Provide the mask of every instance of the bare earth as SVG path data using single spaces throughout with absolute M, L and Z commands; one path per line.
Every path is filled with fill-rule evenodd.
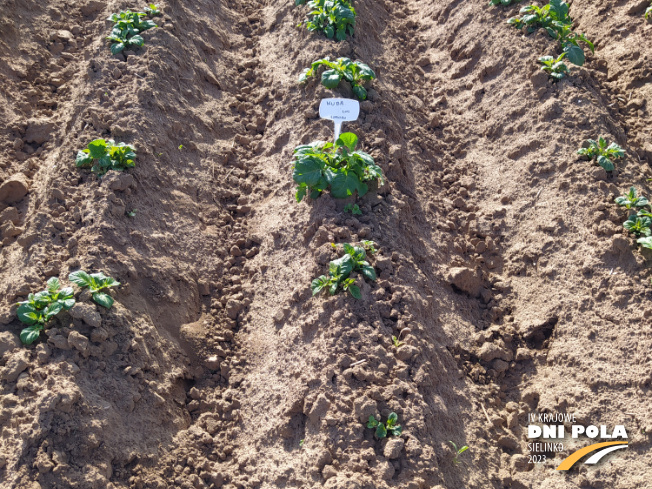
M 357 0 L 356 36 L 339 44 L 296 27 L 308 11 L 289 0 L 171 0 L 160 3 L 159 28 L 144 32 L 145 47 L 125 61 L 112 56 L 105 41 L 110 13 L 143 5 L 115 0 L 0 0 L 0 185 L 17 180 L 0 200 L 0 487 L 27 489 L 177 488 L 486 489 L 645 489 L 651 485 L 652 382 L 651 255 L 637 250 L 634 238 L 621 228 L 627 214 L 612 202 L 632 185 L 651 198 L 652 158 L 652 23 L 643 19 L 648 0 L 573 0 L 570 12 L 578 30 L 596 43 L 596 52 L 567 79 L 553 85 L 537 67 L 536 57 L 556 53 L 559 45 L 542 31 L 526 36 L 504 22 L 523 6 L 489 7 L 486 0 Z M 317 118 L 320 98 L 338 95 L 315 82 L 297 85 L 298 73 L 323 55 L 349 57 L 367 62 L 379 75 L 357 122 L 347 124 L 383 169 L 389 183 L 358 201 L 364 215 L 352 218 L 331 196 L 296 204 L 291 173 L 292 148 L 304 142 L 332 138 L 332 124 Z M 64 280 L 78 268 L 110 274 L 122 283 L 111 311 L 90 304 L 85 313 L 102 315 L 100 326 L 62 313 L 38 344 L 21 347 L 14 304 L 55 276 Z M 573 413 L 586 424 L 626 425 L 630 445 L 593 467 L 580 464 L 568 473 L 553 470 L 574 446 L 540 464 L 528 464 L 527 415 L 534 412 Z M 373 261 L 380 279 L 362 286 L 363 298 L 311 296 L 309 284 L 336 256 L 330 244 L 374 239 L 380 250 Z M 74 167 L 75 152 L 101 136 L 136 145 L 137 168 L 101 179 Z M 611 174 L 575 155 L 583 140 L 601 135 L 621 145 L 628 154 Z M 378 441 L 363 424 L 371 414 L 385 417 L 394 410 L 404 428 L 402 438 Z M 455 465 L 449 440 L 471 447 Z M 406 328 L 399 350 L 390 338 Z

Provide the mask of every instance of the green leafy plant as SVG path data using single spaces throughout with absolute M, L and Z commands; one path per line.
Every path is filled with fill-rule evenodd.
M 615 167 L 612 160 L 618 159 L 624 157 L 625 153 L 623 149 L 615 143 L 608 145 L 606 139 L 599 137 L 598 141 L 590 139 L 585 141 L 585 143 L 588 147 L 578 149 L 578 154 L 584 156 L 589 157 L 589 159 L 597 158 L 597 163 L 607 171 L 613 171 Z
M 404 343 L 399 340 L 396 336 L 392 336 L 392 340 L 394 347 L 398 348 L 404 344 Z
M 581 42 L 587 45 L 593 54 L 595 51 L 594 44 L 583 34 L 578 34 L 572 31 L 572 24 L 566 24 L 554 21 L 553 24 L 553 28 L 555 32 L 554 38 L 560 41 L 563 52 L 567 55 L 567 59 L 572 63 L 578 66 L 582 66 L 585 62 L 585 54 L 583 48 L 578 44 Z
M 78 151 L 76 159 L 76 166 L 82 168 L 91 167 L 91 171 L 99 176 L 104 175 L 107 171 L 112 170 L 122 171 L 128 168 L 135 167 L 135 161 L 136 155 L 133 147 L 124 143 L 117 143 L 113 140 L 97 139 L 88 144 L 88 148 Z
M 333 62 L 327 57 L 313 62 L 310 67 L 303 70 L 299 78 L 300 83 L 306 82 L 309 78 L 315 75 L 317 70 L 322 66 L 329 68 L 322 73 L 321 78 L 321 82 L 326 88 L 333 89 L 337 87 L 342 80 L 349 81 L 352 85 L 352 90 L 354 94 L 358 99 L 363 100 L 367 99 L 367 91 L 363 84 L 367 81 L 375 80 L 376 76 L 372 69 L 367 65 L 359 61 L 354 61 L 345 57 L 339 58 Z
M 121 285 L 118 281 L 101 273 L 97 273 L 89 274 L 82 270 L 72 272 L 69 276 L 69 280 L 80 287 L 89 289 L 92 294 L 92 299 L 98 304 L 108 309 L 113 305 L 114 299 L 102 290 Z
M 453 447 L 455 455 L 454 456 L 453 463 L 457 465 L 461 462 L 458 459 L 459 455 L 460 455 L 470 448 L 469 447 L 465 445 L 458 449 L 457 445 L 453 442 L 449 440 L 449 442 Z
M 27 300 L 18 303 L 17 316 L 20 321 L 28 326 L 21 331 L 20 336 L 22 343 L 27 345 L 31 344 L 39 338 L 40 334 L 45 328 L 46 324 L 57 314 L 63 310 L 68 310 L 74 306 L 75 302 L 73 289 L 71 287 L 61 288 L 61 284 L 58 278 L 52 277 L 47 282 L 47 289 L 41 292 L 35 294 L 29 293 Z
M 314 199 L 318 198 L 324 190 L 329 189 L 334 198 L 344 198 L 354 195 L 356 191 L 359 196 L 364 196 L 368 191 L 367 181 L 378 180 L 382 186 L 384 180 L 381 168 L 377 166 L 370 155 L 362 151 L 355 151 L 359 138 L 353 133 L 343 133 L 337 140 L 335 144 L 319 141 L 297 147 L 294 152 L 294 158 L 293 179 L 298 185 L 296 193 L 296 199 L 299 203 L 310 191 L 310 197 Z
M 347 212 L 352 214 L 353 215 L 362 215 L 362 212 L 357 204 L 347 204 L 344 208 L 344 212 Z
M 349 292 L 355 299 L 360 299 L 361 295 L 359 287 L 355 284 L 355 280 L 349 277 L 353 271 L 361 273 L 366 278 L 370 280 L 375 281 L 377 277 L 375 270 L 367 260 L 367 254 L 364 247 L 360 246 L 353 246 L 349 244 L 343 244 L 345 254 L 339 258 L 329 263 L 329 270 L 327 275 L 323 275 L 313 280 L 311 286 L 313 296 L 318 294 L 323 290 L 328 290 L 330 295 L 335 295 L 340 289 Z
M 128 211 L 125 213 L 127 217 L 131 217 L 131 218 L 135 217 L 137 213 L 137 209 L 133 209 L 132 211 Z
M 618 205 L 625 207 L 626 209 L 639 208 L 649 205 L 649 202 L 647 198 L 643 196 L 638 196 L 636 188 L 632 186 L 627 193 L 622 196 L 616 198 L 615 201 Z
M 312 9 L 305 21 L 306 28 L 311 32 L 318 31 L 323 33 L 327 38 L 339 41 L 345 40 L 347 35 L 353 35 L 355 26 L 356 12 L 354 8 L 348 0 L 309 0 L 306 5 Z M 306 0 L 295 0 L 295 5 L 302 5 L 307 3 Z
M 550 76 L 556 80 L 561 80 L 562 78 L 570 73 L 570 71 L 566 64 L 562 61 L 566 54 L 567 53 L 563 53 L 557 58 L 550 56 L 545 56 L 538 58 L 538 62 L 542 64 L 541 70 L 546 71 Z
M 115 23 L 111 33 L 106 39 L 111 42 L 111 50 L 112 54 L 117 54 L 126 49 L 143 46 L 144 40 L 140 34 L 146 30 L 150 29 L 157 26 L 154 22 L 143 18 L 148 14 L 141 12 L 133 12 L 129 10 L 122 11 L 117 14 L 112 14 L 107 20 Z
M 144 8 L 145 11 L 149 17 L 153 17 L 162 15 L 162 13 L 159 9 L 157 5 L 153 4 L 149 4 L 149 6 Z
M 637 239 L 637 242 L 641 247 L 649 249 L 652 249 L 652 237 L 645 237 Z
M 399 421 L 396 413 L 392 412 L 388 417 L 386 423 L 382 423 L 382 421 L 378 421 L 373 415 L 369 416 L 366 426 L 371 429 L 375 429 L 375 436 L 380 439 L 387 437 L 389 435 L 400 436 L 402 432 L 402 427 L 396 423 Z
M 652 5 L 650 5 L 646 10 L 645 15 L 645 19 L 649 19 L 648 18 L 652 13 Z
M 361 243 L 363 247 L 367 252 L 371 254 L 375 254 L 377 252 L 376 247 L 375 249 L 376 243 L 374 241 L 368 240 L 362 240 Z
M 500 5 L 507 6 L 512 4 L 513 3 L 517 3 L 523 0 L 490 0 L 490 5 Z
M 508 19 L 508 23 L 519 29 L 526 27 L 529 34 L 540 28 L 545 29 L 549 36 L 559 41 L 563 51 L 571 63 L 581 66 L 585 63 L 585 54 L 579 42 L 586 44 L 593 53 L 594 45 L 584 34 L 573 33 L 572 20 L 569 16 L 569 7 L 567 3 L 561 0 L 550 0 L 549 4 L 541 7 L 534 5 L 523 7 L 520 11 L 520 16 Z
M 637 236 L 641 236 L 647 237 L 652 235 L 652 230 L 650 229 L 652 225 L 652 220 L 648 217 L 640 217 L 636 215 L 631 215 L 628 220 L 623 223 L 623 227 Z

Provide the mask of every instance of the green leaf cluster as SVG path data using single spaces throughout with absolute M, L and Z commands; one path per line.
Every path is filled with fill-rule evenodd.
M 101 291 L 109 288 L 119 286 L 120 282 L 101 273 L 96 273 L 90 274 L 80 269 L 79 271 L 73 272 L 69 275 L 69 280 L 82 288 L 88 288 L 92 294 L 92 299 L 98 304 L 108 309 L 110 309 L 114 302 L 114 299 L 108 294 Z
M 52 277 L 47 282 L 47 289 L 35 294 L 29 293 L 27 300 L 18 303 L 17 316 L 20 321 L 28 326 L 21 331 L 20 336 L 22 343 L 27 345 L 31 344 L 39 338 L 40 334 L 45 328 L 46 324 L 57 314 L 63 310 L 68 310 L 74 306 L 75 302 L 73 289 L 71 287 L 61 288 L 61 284 L 58 278 Z
M 91 171 L 99 176 L 104 175 L 107 171 L 112 170 L 122 171 L 128 168 L 135 167 L 135 158 L 137 156 L 133 147 L 124 143 L 117 143 L 113 140 L 97 139 L 88 144 L 88 148 L 78 151 L 75 162 L 76 166 L 82 168 L 87 167 L 91 167 Z
M 162 12 L 160 11 L 158 6 L 152 3 L 153 4 L 149 4 L 149 6 L 144 8 L 145 12 L 150 17 L 161 16 Z
M 307 4 L 312 9 L 309 13 L 305 21 L 305 25 L 310 32 L 318 31 L 323 33 L 327 38 L 339 41 L 345 40 L 347 35 L 353 35 L 355 26 L 356 12 L 349 0 L 295 0 L 295 5 L 300 5 Z
M 347 204 L 344 208 L 344 212 L 348 212 L 352 214 L 353 215 L 362 215 L 362 212 L 357 204 Z
M 615 199 L 617 204 L 631 211 L 636 211 L 636 214 L 632 213 L 623 224 L 623 227 L 632 233 L 638 238 L 637 242 L 642 248 L 652 249 L 652 203 L 644 196 L 638 194 L 636 188 L 632 186 L 627 193 Z
M 453 442 L 449 440 L 449 442 L 453 447 L 455 454 L 453 461 L 456 465 L 460 463 L 458 459 L 459 455 L 463 453 L 467 450 L 469 449 L 469 447 L 465 445 L 460 448 Z
M 329 68 L 321 74 L 321 82 L 327 89 L 333 89 L 337 87 L 342 80 L 349 81 L 352 85 L 352 90 L 354 94 L 358 99 L 363 100 L 367 99 L 367 91 L 363 84 L 367 81 L 375 80 L 376 76 L 372 69 L 366 64 L 359 61 L 353 61 L 347 57 L 342 57 L 333 62 L 328 57 L 312 62 L 311 67 L 303 70 L 299 78 L 300 83 L 306 82 L 308 78 L 314 76 L 319 67 L 323 66 Z
M 559 57 L 555 58 L 552 56 L 545 56 L 538 58 L 539 63 L 543 65 L 541 69 L 549 74 L 552 78 L 556 80 L 561 80 L 565 76 L 570 73 L 570 71 L 566 64 L 562 61 L 566 54 L 567 53 L 562 53 Z
M 563 53 L 567 54 L 567 59 L 575 65 L 582 66 L 585 61 L 585 53 L 579 42 L 586 44 L 593 53 L 595 45 L 582 34 L 577 34 L 572 29 L 572 20 L 569 15 L 569 7 L 567 3 L 561 0 L 550 0 L 549 4 L 541 7 L 534 5 L 523 7 L 520 11 L 520 16 L 508 19 L 508 23 L 519 29 L 526 27 L 529 34 L 540 28 L 545 29 L 550 36 L 560 42 Z
M 385 424 L 377 420 L 373 415 L 369 416 L 366 426 L 371 429 L 375 429 L 375 436 L 380 439 L 387 437 L 390 434 L 394 436 L 400 436 L 402 432 L 402 427 L 398 424 L 398 417 L 396 413 L 391 412 Z
M 110 34 L 106 39 L 111 42 L 111 50 L 112 54 L 117 54 L 126 49 L 144 46 L 144 39 L 140 34 L 146 30 L 153 28 L 157 26 L 154 22 L 145 18 L 149 14 L 140 12 L 133 12 L 129 10 L 122 11 L 117 14 L 112 14 L 107 20 L 115 23 Z M 151 16 L 160 14 L 155 5 L 151 4 L 149 10 L 153 12 L 154 10 L 158 13 Z
M 353 271 L 359 272 L 366 278 L 370 280 L 375 281 L 377 277 L 375 270 L 367 261 L 367 254 L 364 246 L 353 246 L 349 244 L 343 244 L 345 254 L 339 258 L 329 263 L 329 268 L 328 275 L 323 275 L 313 280 L 311 286 L 313 296 L 318 294 L 323 290 L 328 290 L 330 295 L 334 295 L 340 290 L 349 291 L 354 298 L 360 299 L 361 295 L 359 287 L 355 284 L 355 280 L 349 277 Z
M 652 5 L 650 5 L 646 10 L 645 15 L 645 19 L 649 19 L 648 18 L 652 13 Z
M 364 196 L 368 191 L 368 186 L 365 182 L 377 179 L 382 186 L 384 180 L 381 168 L 377 166 L 370 155 L 362 151 L 355 151 L 359 138 L 353 133 L 343 133 L 334 144 L 318 141 L 305 145 L 298 146 L 294 152 L 293 180 L 298 184 L 296 195 L 297 202 L 301 201 L 309 192 L 312 199 L 318 198 L 324 190 L 329 189 L 334 198 L 346 198 L 353 195 L 357 192 L 359 196 Z
M 625 152 L 620 146 L 614 143 L 607 145 L 607 141 L 602 136 L 596 141 L 591 139 L 586 140 L 585 144 L 588 144 L 588 147 L 579 149 L 577 153 L 580 155 L 588 157 L 592 159 L 596 158 L 599 165 L 603 167 L 607 171 L 613 171 L 615 167 L 612 160 L 618 159 L 625 156 Z

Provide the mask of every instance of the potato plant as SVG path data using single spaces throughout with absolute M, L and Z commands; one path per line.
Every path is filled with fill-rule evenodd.
M 73 272 L 69 275 L 69 280 L 75 284 L 82 288 L 87 288 L 91 292 L 93 301 L 102 306 L 108 309 L 110 309 L 114 302 L 114 299 L 108 294 L 102 291 L 109 288 L 119 286 L 120 282 L 101 273 L 96 273 L 90 274 L 80 269 L 79 271 Z
M 347 204 L 344 208 L 344 212 L 346 213 L 350 213 L 353 215 L 362 215 L 362 212 L 357 204 Z
M 557 81 L 561 80 L 563 78 L 571 72 L 565 63 L 563 63 L 563 59 L 566 55 L 566 53 L 562 53 L 559 57 L 555 58 L 552 56 L 545 56 L 538 58 L 538 62 L 542 64 L 541 69 L 542 70 L 548 73 L 550 77 Z
M 596 159 L 597 163 L 607 171 L 613 171 L 615 168 L 613 160 L 621 158 L 625 156 L 625 152 L 620 146 L 615 143 L 607 144 L 607 140 L 600 136 L 597 141 L 590 139 L 585 141 L 586 147 L 580 148 L 577 154 L 588 157 L 590 160 Z
M 638 237 L 648 237 L 652 235 L 652 230 L 650 229 L 652 225 L 652 220 L 648 217 L 642 217 L 632 214 L 634 215 L 629 216 L 628 220 L 623 223 L 623 227 Z
M 572 32 L 572 20 L 569 16 L 569 7 L 567 3 L 561 0 L 550 0 L 549 4 L 541 7 L 534 5 L 523 7 L 520 11 L 520 16 L 508 19 L 508 23 L 519 29 L 526 27 L 529 34 L 540 28 L 545 29 L 550 36 L 560 42 L 563 53 L 567 54 L 567 59 L 575 65 L 582 66 L 585 61 L 585 54 L 579 42 L 586 44 L 593 53 L 594 45 L 585 35 Z
M 329 89 L 335 89 L 343 79 L 351 84 L 353 93 L 358 99 L 363 100 L 367 99 L 367 91 L 363 84 L 367 81 L 375 80 L 376 76 L 372 69 L 367 65 L 359 61 L 353 61 L 347 57 L 338 58 L 335 62 L 331 61 L 329 57 L 318 60 L 312 63 L 310 68 L 304 69 L 300 75 L 299 82 L 304 83 L 311 77 L 315 75 L 317 70 L 322 66 L 329 68 L 322 73 L 321 78 L 322 85 Z
M 122 11 L 117 14 L 112 14 L 107 20 L 114 23 L 111 34 L 106 38 L 111 44 L 111 54 L 118 54 L 124 50 L 144 46 L 144 39 L 140 34 L 146 30 L 153 28 L 157 26 L 154 22 L 145 18 L 149 14 L 141 12 L 133 12 L 129 10 Z M 160 13 L 155 7 L 156 12 Z M 152 16 L 154 15 L 152 10 Z
M 650 5 L 646 10 L 645 15 L 645 19 L 648 19 L 649 16 L 652 15 L 652 5 Z
M 135 149 L 131 146 L 124 143 L 117 143 L 113 140 L 97 139 L 88 144 L 88 148 L 78 151 L 75 162 L 77 167 L 83 168 L 90 167 L 92 172 L 100 176 L 104 175 L 107 171 L 112 170 L 122 171 L 128 168 L 135 167 L 135 161 L 136 156 Z
M 641 208 L 650 204 L 647 198 L 643 196 L 639 196 L 635 187 L 632 186 L 627 193 L 622 196 L 616 198 L 615 201 L 617 204 L 628 209 Z
M 319 141 L 297 147 L 294 152 L 293 180 L 298 184 L 295 198 L 299 203 L 309 192 L 311 198 L 315 199 L 319 197 L 323 191 L 329 189 L 333 197 L 341 199 L 351 196 L 357 192 L 360 197 L 368 193 L 368 186 L 366 182 L 377 180 L 382 185 L 384 180 L 381 168 L 377 166 L 370 155 L 362 151 L 355 151 L 359 138 L 353 133 L 342 133 L 334 144 L 329 142 Z
M 295 0 L 295 5 L 300 5 L 307 4 L 312 9 L 305 21 L 306 28 L 312 32 L 317 31 L 323 33 L 327 38 L 339 41 L 345 40 L 347 35 L 353 35 L 355 26 L 356 12 L 354 8 L 348 0 Z
M 31 344 L 39 338 L 40 334 L 45 328 L 48 322 L 57 314 L 63 310 L 69 310 L 74 306 L 75 302 L 73 289 L 71 287 L 61 288 L 61 284 L 58 278 L 52 277 L 47 282 L 47 289 L 41 292 L 35 294 L 29 293 L 27 300 L 18 303 L 17 316 L 20 321 L 28 326 L 20 332 L 21 342 L 26 345 Z
M 313 280 L 311 286 L 313 296 L 318 294 L 323 290 L 327 290 L 330 295 L 335 295 L 339 290 L 348 291 L 355 299 L 361 299 L 361 292 L 354 279 L 350 278 L 350 274 L 355 271 L 360 273 L 366 278 L 375 282 L 377 276 L 374 268 L 366 261 L 367 254 L 364 246 L 353 246 L 347 243 L 343 245 L 345 254 L 341 257 L 329 263 L 329 270 L 327 275 L 323 275 Z
M 387 437 L 390 434 L 397 437 L 401 435 L 402 431 L 402 427 L 398 424 L 398 417 L 396 413 L 392 412 L 388 417 L 386 423 L 382 423 L 382 421 L 378 421 L 373 415 L 369 417 L 367 424 L 366 423 L 367 428 L 375 429 L 375 436 L 380 439 Z

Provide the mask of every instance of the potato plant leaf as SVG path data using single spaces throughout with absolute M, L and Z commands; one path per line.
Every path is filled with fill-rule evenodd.
M 349 58 L 344 57 L 338 58 L 334 61 L 328 57 L 318 60 L 312 63 L 310 68 L 303 69 L 299 77 L 299 82 L 304 83 L 311 77 L 315 75 L 320 67 L 328 68 L 322 73 L 321 82 L 326 88 L 333 89 L 339 86 L 340 82 L 343 80 L 351 82 L 353 94 L 359 99 L 364 101 L 367 97 L 367 89 L 363 86 L 366 82 L 374 80 L 376 76 L 373 70 L 367 65 L 360 61 L 353 61 Z

